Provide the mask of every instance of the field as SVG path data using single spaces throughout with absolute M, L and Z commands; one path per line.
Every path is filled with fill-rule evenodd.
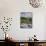
M 21 17 L 20 20 L 20 28 L 32 28 L 32 18 L 28 17 Z

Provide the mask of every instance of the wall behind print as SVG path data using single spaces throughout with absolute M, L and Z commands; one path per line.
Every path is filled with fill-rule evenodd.
M 45 30 L 44 30 L 44 27 L 45 27 L 45 21 L 44 20 L 45 19 L 45 15 L 46 13 L 45 12 L 46 12 L 46 9 L 41 7 L 40 8 L 33 8 L 30 5 L 28 0 L 0 0 L 0 17 L 4 17 L 5 15 L 6 17 L 13 17 L 12 25 L 10 31 L 7 32 L 10 34 L 10 37 L 13 37 L 13 39 L 16 39 L 17 40 L 19 39 L 19 40 L 26 40 L 29 39 L 29 37 L 32 37 L 35 34 L 37 35 L 37 37 L 39 40 L 44 40 L 44 32 Z M 33 26 L 32 29 L 20 29 L 20 12 L 32 12 L 33 13 Z M 2 39 L 2 38 L 5 39 L 2 37 L 3 36 L 2 33 L 4 32 L 0 31 L 0 35 L 2 35 L 2 36 L 0 36 L 0 39 Z M 44 13 L 45 13 L 45 14 Z M 1 18 L 0 18 L 1 19 Z

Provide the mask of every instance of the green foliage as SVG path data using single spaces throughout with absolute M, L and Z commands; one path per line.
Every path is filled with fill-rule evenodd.
M 20 20 L 21 25 L 22 23 L 31 24 L 32 24 L 32 18 L 25 17 L 21 17 Z

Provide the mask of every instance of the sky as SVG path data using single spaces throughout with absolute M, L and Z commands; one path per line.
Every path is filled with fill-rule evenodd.
M 21 17 L 32 17 L 32 12 L 21 12 Z

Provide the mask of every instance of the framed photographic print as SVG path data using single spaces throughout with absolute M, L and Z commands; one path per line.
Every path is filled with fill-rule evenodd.
M 32 12 L 21 12 L 20 15 L 21 15 L 20 18 L 20 28 L 27 28 L 25 29 L 29 28 L 32 28 Z

